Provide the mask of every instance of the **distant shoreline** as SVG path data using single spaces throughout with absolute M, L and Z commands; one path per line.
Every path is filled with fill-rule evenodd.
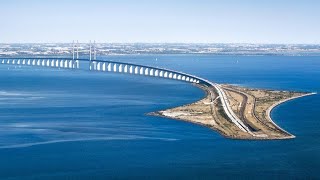
M 97 56 L 113 56 L 136 55 L 192 55 L 241 56 L 320 56 L 320 44 L 290 44 L 282 43 L 284 44 L 248 43 L 174 43 L 151 43 L 136 42 L 128 43 L 122 42 L 124 43 L 96 43 L 94 47 L 97 47 Z M 9 56 L 52 56 L 59 56 L 72 55 L 72 48 L 74 44 L 72 42 L 68 43 L 48 42 L 50 43 L 0 43 L 0 56 L 4 57 Z M 89 49 L 89 42 L 81 42 L 78 44 L 82 50 Z M 80 52 L 80 56 L 83 56 L 84 52 Z
M 263 53 L 259 54 L 259 53 L 254 54 L 246 53 L 245 54 L 241 53 L 114 53 L 110 54 L 99 54 L 99 56 L 104 56 L 108 57 L 117 56 L 164 56 L 171 55 L 184 56 L 188 55 L 201 56 L 227 56 L 248 57 L 259 57 L 268 56 L 281 57 L 285 56 L 296 57 L 319 57 L 320 53 L 281 53 L 283 54 L 277 53 Z M 70 53 L 54 54 L 30 54 L 1 54 L 0 52 L 0 58 L 11 57 L 22 57 L 26 56 L 31 57 L 29 56 L 36 57 L 61 57 L 70 56 Z

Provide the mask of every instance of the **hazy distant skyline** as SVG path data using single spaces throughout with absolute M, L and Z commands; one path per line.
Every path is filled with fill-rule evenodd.
M 164 0 L 109 0 L 92 0 L 88 1 L 82 0 L 11 0 L 9 1 L 0 1 L 0 18 L 1 22 L 0 35 L 0 43 L 32 42 L 41 43 L 70 42 L 75 39 L 83 43 L 93 39 L 100 43 L 133 43 L 137 42 L 148 43 L 249 43 L 276 43 L 299 44 L 320 44 L 320 25 L 319 21 L 320 13 L 320 1 L 314 0 L 270 0 L 266 1 L 248 0 Z

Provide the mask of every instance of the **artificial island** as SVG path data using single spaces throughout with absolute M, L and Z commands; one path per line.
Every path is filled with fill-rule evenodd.
M 293 92 L 287 91 L 269 90 L 255 89 L 226 84 L 224 85 L 219 85 L 221 90 L 225 92 L 226 97 L 221 96 L 215 88 L 205 85 L 196 85 L 206 92 L 206 94 L 204 98 L 196 102 L 189 104 L 165 110 L 148 113 L 150 115 L 158 116 L 191 122 L 205 126 L 217 131 L 225 137 L 235 139 L 252 139 L 256 140 L 287 139 L 295 138 L 295 136 L 278 126 L 271 118 L 270 113 L 273 108 L 282 103 L 296 98 L 316 94 L 314 93 Z M 235 116 L 240 120 L 238 123 L 233 122 L 223 109 L 223 99 L 220 98 L 225 98 Z

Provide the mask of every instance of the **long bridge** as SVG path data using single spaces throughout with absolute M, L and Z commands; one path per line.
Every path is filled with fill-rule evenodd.
M 250 130 L 247 125 L 245 125 L 241 119 L 235 115 L 231 108 L 226 95 L 224 91 L 220 85 L 216 83 L 210 81 L 197 76 L 178 71 L 162 68 L 149 66 L 130 63 L 103 60 L 91 59 L 91 45 L 90 47 L 90 59 L 78 59 L 78 51 L 76 58 L 73 51 L 73 58 L 32 58 L 34 57 L 26 58 L 0 58 L 1 64 L 13 65 L 18 66 L 37 66 L 50 68 L 69 69 L 80 69 L 80 67 L 85 66 L 91 71 L 105 72 L 122 73 L 132 75 L 141 75 L 150 77 L 154 77 L 163 78 L 181 81 L 190 83 L 206 85 L 206 86 L 214 88 L 218 94 L 222 106 L 225 113 L 231 122 L 233 122 L 237 127 L 243 131 L 254 135 Z

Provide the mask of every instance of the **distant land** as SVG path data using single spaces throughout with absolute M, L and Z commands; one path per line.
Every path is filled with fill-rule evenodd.
M 298 56 L 311 56 L 320 55 L 320 44 L 247 44 L 201 44 L 167 43 L 97 43 L 96 46 L 98 55 L 118 55 L 161 54 L 203 54 L 226 55 L 255 55 Z M 0 57 L 9 56 L 28 56 L 32 55 L 36 56 L 72 54 L 72 43 L 49 43 L 45 44 L 35 43 L 25 43 L 21 44 L 15 43 L 10 44 L 0 43 Z M 89 43 L 80 43 L 80 50 L 88 49 Z

